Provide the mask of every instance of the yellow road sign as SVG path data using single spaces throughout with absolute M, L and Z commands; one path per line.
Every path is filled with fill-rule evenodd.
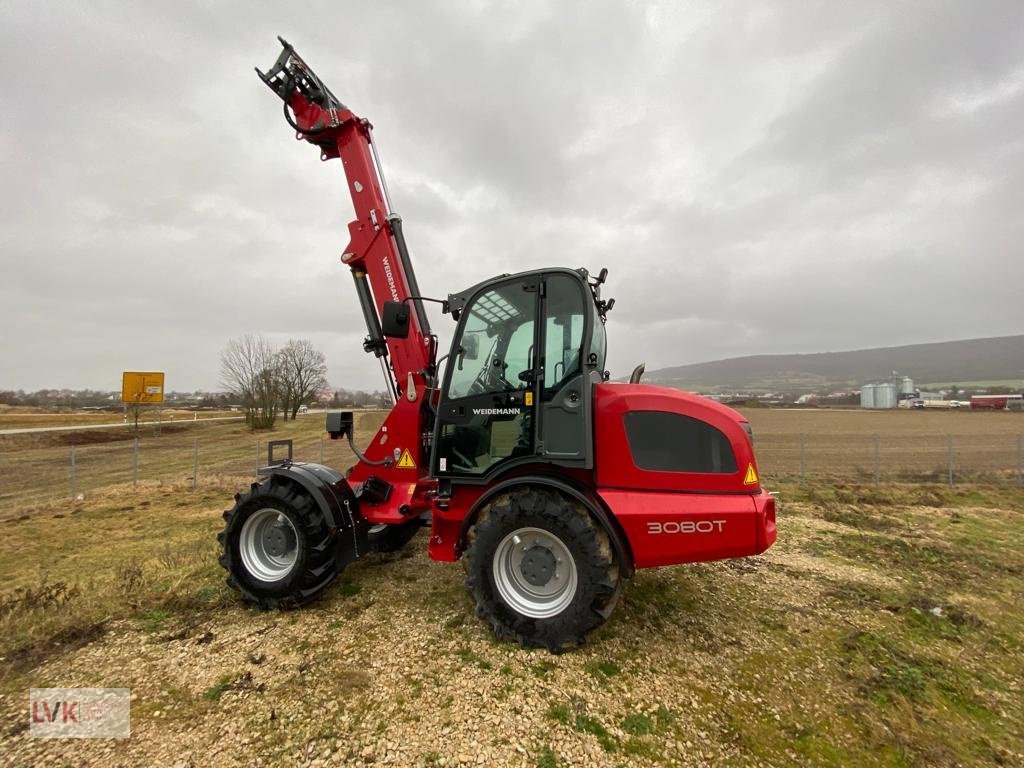
M 122 401 L 126 403 L 161 403 L 164 399 L 164 382 L 165 376 L 164 372 L 129 372 L 125 371 L 122 378 Z

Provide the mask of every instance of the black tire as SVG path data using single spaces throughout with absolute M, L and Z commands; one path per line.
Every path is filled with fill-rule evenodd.
M 264 609 L 286 609 L 300 606 L 313 600 L 334 580 L 338 573 L 332 535 L 323 514 L 307 491 L 297 484 L 278 478 L 271 478 L 258 484 L 254 483 L 246 494 L 236 494 L 234 507 L 224 512 L 225 529 L 217 535 L 223 551 L 218 561 L 228 571 L 227 584 L 240 593 L 243 600 Z M 293 564 L 286 574 L 275 580 L 262 580 L 248 569 L 240 551 L 242 533 L 246 523 L 255 514 L 265 514 L 263 510 L 275 510 L 288 521 L 295 536 L 295 555 Z
M 412 538 L 421 530 L 422 525 L 416 520 L 408 523 L 393 525 L 386 525 L 382 531 L 376 532 L 371 528 L 368 538 L 369 543 L 377 553 L 392 553 L 401 551 Z
M 605 622 L 618 600 L 621 584 L 620 572 L 608 536 L 583 505 L 548 488 L 524 486 L 499 495 L 484 506 L 468 536 L 468 547 L 464 556 L 467 577 L 464 583 L 476 602 L 476 614 L 490 623 L 497 637 L 516 641 L 525 647 L 543 647 L 556 654 L 583 643 L 590 632 Z M 539 529 L 558 538 L 575 564 L 576 587 L 571 601 L 555 615 L 540 618 L 524 614 L 505 599 L 495 577 L 495 557 L 509 536 L 525 528 Z

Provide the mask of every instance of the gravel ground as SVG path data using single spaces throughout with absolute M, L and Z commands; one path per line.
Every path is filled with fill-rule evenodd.
M 818 764 L 813 751 L 788 749 L 788 740 L 808 739 L 807 728 L 816 728 L 839 746 L 875 728 L 892 730 L 896 719 L 872 715 L 836 654 L 836 639 L 853 627 L 860 633 L 882 629 L 893 615 L 841 596 L 836 585 L 846 590 L 901 590 L 913 575 L 818 553 L 818 545 L 851 529 L 808 513 L 782 518 L 779 544 L 762 557 L 639 572 L 628 584 L 617 613 L 582 649 L 558 656 L 496 642 L 474 614 L 461 583 L 462 567 L 428 561 L 423 532 L 400 555 L 372 556 L 350 568 L 318 604 L 290 613 L 260 613 L 240 606 L 147 622 L 115 621 L 98 641 L 45 662 L 30 674 L 33 686 L 115 686 L 132 688 L 132 736 L 124 741 L 48 741 L 32 739 L 26 730 L 24 694 L 7 693 L 0 700 L 0 765 L 206 766 L 339 765 L 493 766 L 754 765 Z M 993 745 L 993 755 L 1016 760 L 1020 741 Z M 995 693 L 986 702 L 997 708 L 1008 705 Z M 834 721 L 851 724 L 832 732 Z

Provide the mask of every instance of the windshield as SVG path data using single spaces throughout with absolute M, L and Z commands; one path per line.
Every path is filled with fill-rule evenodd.
M 506 391 L 526 388 L 526 381 L 519 375 L 532 369 L 536 298 L 536 293 L 524 291 L 522 284 L 516 282 L 497 287 L 479 296 L 470 307 L 463 327 L 461 344 L 455 354 L 454 365 L 448 388 L 448 397 L 462 397 L 490 392 Z

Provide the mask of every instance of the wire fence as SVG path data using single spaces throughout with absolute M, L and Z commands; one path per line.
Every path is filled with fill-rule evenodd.
M 68 433 L 82 436 L 80 444 L 0 451 L 0 517 L 26 513 L 36 506 L 62 499 L 83 499 L 112 487 L 131 487 L 155 482 L 170 483 L 196 488 L 233 478 L 240 482 L 257 477 L 257 469 L 267 464 L 267 441 L 285 438 L 293 440 L 293 460 L 324 464 L 343 470 L 356 461 L 346 442 L 332 440 L 322 433 L 309 434 L 307 429 L 285 434 L 191 435 L 187 431 L 171 434 L 154 434 L 155 430 L 133 437 L 117 434 L 115 439 L 96 442 L 96 434 Z
M 247 433 L 232 435 L 192 436 L 187 433 L 149 434 L 140 437 L 22 451 L 0 452 L 0 515 L 8 516 L 56 499 L 80 499 L 113 486 L 129 487 L 154 481 L 181 484 L 195 488 L 227 478 L 256 479 L 258 468 L 267 464 L 267 440 L 292 438 L 294 460 L 325 464 L 343 471 L 356 461 L 346 442 L 331 440 L 317 430 L 307 429 L 294 434 L 259 435 Z M 760 433 L 754 445 L 764 485 L 774 482 L 851 482 L 865 484 L 902 483 L 955 485 L 959 483 L 1024 487 L 1024 435 L 869 435 L 841 436 L 800 432 L 795 434 Z M 356 442 L 365 445 L 376 426 L 367 422 Z
M 884 483 L 943 484 L 951 486 L 962 483 L 1024 487 L 1024 435 L 946 434 L 902 436 L 873 434 L 839 439 L 832 435 L 800 433 L 794 435 L 759 435 L 754 446 L 762 476 L 770 480 L 806 482 L 853 482 L 879 485 Z

